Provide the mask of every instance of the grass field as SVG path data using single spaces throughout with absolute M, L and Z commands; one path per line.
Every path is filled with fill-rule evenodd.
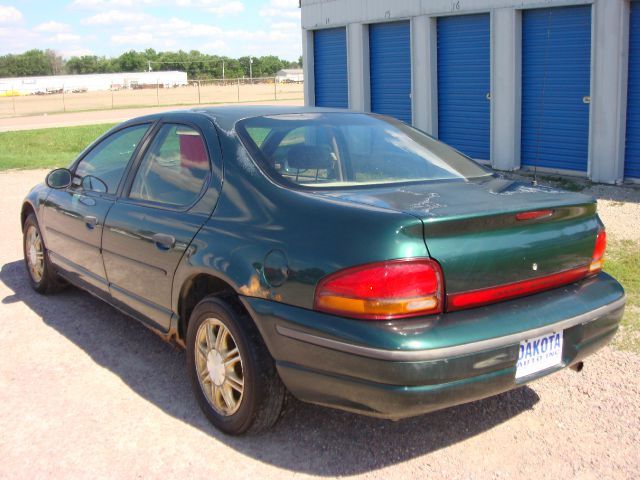
M 113 126 L 112 124 L 93 125 L 12 132 L 0 132 L 0 171 L 11 169 L 24 169 L 47 168 L 66 166 L 86 147 L 99 136 Z
M 605 257 L 605 271 L 615 277 L 625 288 L 627 302 L 624 316 L 621 327 L 621 331 L 616 338 L 616 345 L 621 348 L 640 353 L 640 244 L 631 240 L 610 242 Z

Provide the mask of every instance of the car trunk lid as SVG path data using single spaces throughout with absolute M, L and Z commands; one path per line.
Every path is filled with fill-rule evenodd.
M 423 221 L 425 242 L 430 255 L 439 262 L 443 270 L 447 297 L 463 292 L 477 291 L 493 287 L 548 277 L 554 279 L 557 273 L 590 266 L 597 234 L 601 226 L 596 213 L 596 204 L 593 198 L 582 194 L 529 185 L 500 178 L 492 177 L 484 180 L 428 183 L 324 193 L 344 200 L 390 208 L 419 217 Z M 573 277 L 567 277 L 566 283 L 570 283 Z

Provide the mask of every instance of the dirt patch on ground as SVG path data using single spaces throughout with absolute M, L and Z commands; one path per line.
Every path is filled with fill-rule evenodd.
M 252 83 L 248 80 L 217 82 L 195 82 L 189 85 L 172 88 L 125 89 L 121 90 L 94 91 L 73 93 L 69 92 L 43 95 L 10 96 L 0 96 L 0 118 L 59 112 L 118 109 L 134 107 L 150 107 L 166 105 L 198 105 L 240 102 L 256 102 L 290 100 L 302 101 L 303 95 L 303 83 Z
M 0 338 L 0 478 L 155 478 L 159 477 L 198 478 L 271 478 L 321 476 L 361 476 L 367 478 L 611 478 L 640 478 L 640 356 L 607 348 L 590 358 L 581 374 L 566 370 L 506 394 L 424 416 L 396 422 L 378 420 L 295 402 L 272 431 L 253 437 L 231 438 L 214 431 L 199 411 L 186 379 L 183 353 L 168 346 L 142 326 L 75 288 L 49 298 L 35 293 L 29 287 L 23 265 L 19 221 L 20 202 L 30 186 L 44 178 L 44 170 L 1 173 L 0 234 L 0 317 L 3 321 L 3 334 Z
M 46 113 L 38 115 L 4 118 L 0 117 L 0 132 L 37 129 L 108 123 L 116 123 L 140 116 L 168 111 L 211 106 L 233 105 L 238 103 L 218 104 L 208 104 L 204 102 L 200 105 L 175 106 L 159 106 L 132 108 L 121 108 L 106 110 L 97 110 L 54 114 L 50 115 Z M 266 105 L 303 106 L 303 100 L 274 100 L 243 102 L 243 105 Z

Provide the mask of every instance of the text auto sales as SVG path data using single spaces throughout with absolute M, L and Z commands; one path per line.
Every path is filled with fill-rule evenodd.
M 518 365 L 526 365 L 534 361 L 539 361 L 541 356 L 549 356 L 557 354 L 557 350 L 561 348 L 561 340 L 560 333 L 556 333 L 531 342 L 527 342 L 526 347 L 521 344 L 519 350 Z

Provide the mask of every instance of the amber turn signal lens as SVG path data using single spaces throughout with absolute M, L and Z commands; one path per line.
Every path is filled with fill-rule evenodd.
M 324 278 L 318 285 L 315 296 L 315 310 L 355 318 L 375 320 L 386 320 L 426 314 L 440 313 L 442 309 L 442 273 L 439 265 L 431 259 L 405 259 L 363 265 L 339 271 Z
M 591 263 L 589 267 L 589 273 L 597 273 L 601 271 L 603 267 L 604 263 L 604 255 L 605 253 L 607 240 L 606 239 L 606 231 L 603 229 L 598 232 Z

